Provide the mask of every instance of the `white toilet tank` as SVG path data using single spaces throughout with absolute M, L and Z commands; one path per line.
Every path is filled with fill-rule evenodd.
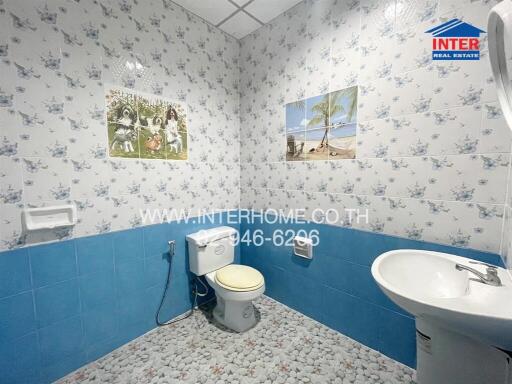
M 237 232 L 234 228 L 226 226 L 222 226 L 206 230 L 202 230 L 186 236 L 188 242 L 190 271 L 196 275 L 201 276 L 219 269 L 234 262 L 234 247 L 233 240 Z

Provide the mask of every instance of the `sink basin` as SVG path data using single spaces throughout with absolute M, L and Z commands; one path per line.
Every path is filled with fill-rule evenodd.
M 468 273 L 465 271 L 461 272 L 456 270 L 454 261 L 440 254 L 412 251 L 405 252 L 398 251 L 388 253 L 384 255 L 376 261 L 375 266 L 372 270 L 374 277 L 388 289 L 403 296 L 414 298 L 417 300 L 425 301 L 431 298 L 452 298 L 464 296 L 468 293 L 469 285 Z
M 454 329 L 473 338 L 480 339 L 491 345 L 512 351 L 512 285 L 507 270 L 498 267 L 498 274 L 504 286 L 498 287 L 490 286 L 477 281 L 471 273 L 457 270 L 454 265 L 459 264 L 466 265 L 485 273 L 486 266 L 470 263 L 471 259 L 438 252 L 418 250 L 397 250 L 384 253 L 375 260 L 372 266 L 372 275 L 380 287 L 392 301 L 415 316 L 432 320 Z
M 415 316 L 417 335 L 417 383 L 422 384 L 436 384 L 440 383 L 461 384 L 480 384 L 484 383 L 511 384 L 512 372 L 512 349 L 512 283 L 508 272 L 502 268 L 498 268 L 498 276 L 501 280 L 503 286 L 493 286 L 481 283 L 472 272 L 456 269 L 457 264 L 465 265 L 486 274 L 486 265 L 475 264 L 471 259 L 443 253 L 419 250 L 397 250 L 384 253 L 375 260 L 372 266 L 372 275 L 385 294 L 398 305 Z

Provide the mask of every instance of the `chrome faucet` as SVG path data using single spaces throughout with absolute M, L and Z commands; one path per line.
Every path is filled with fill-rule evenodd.
M 470 261 L 470 263 L 475 264 L 483 265 L 487 267 L 486 269 L 486 273 L 483 273 L 475 269 L 465 265 L 459 264 L 455 264 L 455 268 L 460 271 L 465 270 L 477 276 L 480 281 L 485 284 L 493 286 L 502 286 L 501 280 L 498 275 L 498 271 L 496 267 L 492 265 L 480 262 Z

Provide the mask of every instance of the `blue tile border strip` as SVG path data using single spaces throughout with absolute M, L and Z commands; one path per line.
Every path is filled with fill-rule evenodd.
M 155 327 L 154 316 L 164 287 L 167 264 L 167 240 L 176 239 L 177 256 L 173 261 L 171 291 L 161 317 L 171 318 L 186 312 L 191 305 L 188 253 L 185 236 L 198 230 L 227 224 L 228 213 L 218 214 L 214 223 L 193 222 L 173 222 L 24 248 L 0 253 L 0 371 L 7 382 L 49 383 L 79 367 L 104 355 Z M 243 224 L 235 225 L 240 231 L 261 229 L 268 234 L 277 229 L 319 229 L 321 242 L 314 250 L 314 259 L 310 261 L 293 257 L 289 247 L 266 244 L 260 247 L 242 245 L 237 248 L 237 260 L 257 268 L 264 274 L 269 296 L 409 366 L 415 366 L 414 321 L 410 316 L 387 299 L 377 287 L 370 275 L 370 263 L 381 253 L 392 249 L 409 248 L 426 249 L 451 253 L 501 265 L 500 256 L 474 250 L 446 246 L 322 224 Z
M 192 301 L 188 268 L 188 252 L 185 237 L 188 233 L 225 224 L 228 213 L 220 213 L 215 215 L 211 223 L 206 220 L 191 219 L 187 222 L 174 222 L 147 226 L 116 232 L 28 247 L 0 253 L 0 361 L 1 383 L 49 383 L 98 358 L 156 327 L 155 313 L 163 292 L 168 265 L 167 240 L 176 239 L 176 255 L 172 262 L 172 283 L 161 316 L 162 320 L 178 316 L 191 308 Z M 237 247 L 237 262 L 241 258 Z
M 252 244 L 242 243 L 242 263 L 255 267 L 262 272 L 266 280 L 267 295 L 344 334 L 386 355 L 411 367 L 416 366 L 415 333 L 415 325 L 413 317 L 390 301 L 381 291 L 373 279 L 370 267 L 376 257 L 385 252 L 395 249 L 421 249 L 449 253 L 503 266 L 500 255 L 485 252 L 396 237 L 353 229 L 322 224 L 307 223 L 267 224 L 258 222 L 254 223 L 242 222 L 241 233 L 259 231 L 262 238 L 271 238 L 274 230 L 298 232 L 301 228 L 308 233 L 314 229 L 319 231 L 320 242 L 313 250 L 313 259 L 309 260 L 294 256 L 291 246 L 276 246 L 266 242 L 263 246 L 257 247 Z

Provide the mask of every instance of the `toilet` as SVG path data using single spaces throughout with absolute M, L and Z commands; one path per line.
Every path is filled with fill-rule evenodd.
M 213 311 L 214 318 L 220 323 L 228 328 L 237 332 L 243 332 L 254 326 L 257 322 L 252 301 L 264 293 L 265 289 L 264 276 L 257 270 L 248 266 L 234 264 L 234 247 L 233 240 L 237 232 L 234 228 L 222 226 L 190 234 L 186 237 L 188 242 L 190 271 L 198 276 L 204 276 L 209 284 L 215 291 L 217 303 Z

